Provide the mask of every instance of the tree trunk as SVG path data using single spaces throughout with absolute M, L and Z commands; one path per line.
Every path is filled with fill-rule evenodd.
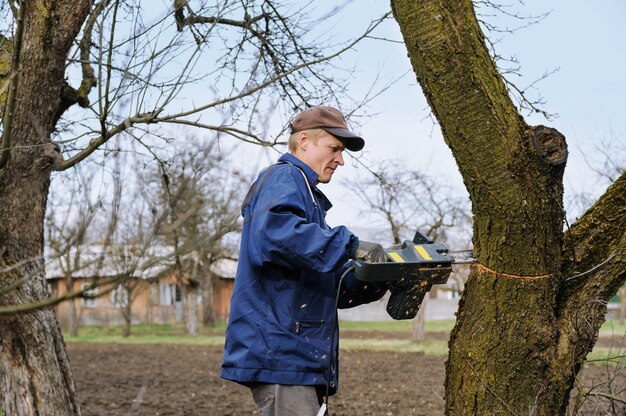
M 79 318 L 77 312 L 76 303 L 76 299 L 71 299 L 67 302 L 69 302 L 69 331 L 71 336 L 74 337 L 78 336 L 79 322 Z
M 470 0 L 419 1 L 392 0 L 392 9 L 401 29 L 414 71 L 432 110 L 440 124 L 445 141 L 451 149 L 470 195 L 474 220 L 474 250 L 480 264 L 473 267 L 460 302 L 456 325 L 451 334 L 449 358 L 446 364 L 446 413 L 462 415 L 505 414 L 556 415 L 565 413 L 574 378 L 595 341 L 606 310 L 606 302 L 626 278 L 624 251 L 618 251 L 626 238 L 626 196 L 624 175 L 572 229 L 573 240 L 569 245 L 576 248 L 577 258 L 562 258 L 563 233 L 562 178 L 567 156 L 565 138 L 555 130 L 543 126 L 531 127 L 526 124 L 509 98 L 505 85 L 487 49 Z M 579 280 L 572 271 L 585 271 L 608 257 L 613 256 L 611 264 Z M 598 233 L 599 223 L 611 232 Z M 591 241 L 605 250 L 596 250 Z
M 131 335 L 132 325 L 132 310 L 131 293 L 129 289 L 128 293 L 128 297 L 126 303 L 122 305 L 123 311 L 124 324 L 122 336 L 125 338 L 129 337 Z
M 64 78 L 65 63 L 69 49 L 90 9 L 90 0 L 59 0 L 54 2 L 25 2 L 24 35 L 19 57 L 19 81 L 16 91 L 16 103 L 12 118 L 11 157 L 0 173 L 0 261 L 3 272 L 0 276 L 0 287 L 25 279 L 18 288 L 0 296 L 0 306 L 22 305 L 43 300 L 49 296 L 45 279 L 43 256 L 43 227 L 51 170 L 58 155 L 58 147 L 48 140 L 54 128 L 54 119 Z M 5 415 L 79 415 L 80 411 L 71 370 L 60 330 L 52 307 L 19 314 L 0 317 L 0 389 L 2 408 Z
M 213 280 L 214 276 L 211 271 L 207 271 L 202 281 L 203 293 L 203 325 L 208 328 L 214 327 L 215 323 L 215 316 L 213 306 Z
M 185 313 L 184 311 L 186 334 L 189 336 L 197 336 L 198 334 L 197 327 L 198 329 L 198 315 L 197 302 L 198 290 L 197 285 L 193 286 L 187 286 L 184 291 L 184 305 Z
M 76 303 L 76 299 L 73 298 L 68 301 L 69 312 L 68 317 L 68 328 L 71 336 L 75 337 L 78 335 L 79 321 L 77 313 Z M 66 279 L 66 293 L 69 293 L 73 291 L 73 287 L 74 285 L 72 276 L 68 276 Z
M 425 309 L 429 300 L 429 294 L 427 293 L 424 297 L 419 310 L 416 316 L 412 321 L 412 341 L 422 341 L 426 339 L 425 322 Z

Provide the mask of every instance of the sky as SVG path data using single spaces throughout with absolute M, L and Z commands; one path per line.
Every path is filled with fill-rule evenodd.
M 604 142 L 613 144 L 613 148 L 626 152 L 626 84 L 623 79 L 626 68 L 626 27 L 622 21 L 626 13 L 626 3 L 622 0 L 584 1 L 580 0 L 524 1 L 506 0 L 510 6 L 505 8 L 509 13 L 534 16 L 549 14 L 540 22 L 516 31 L 492 35 L 498 54 L 507 57 L 514 56 L 520 63 L 519 75 L 513 79 L 518 87 L 525 88 L 547 73 L 551 74 L 529 91 L 529 96 L 536 99 L 539 94 L 545 101 L 544 110 L 559 115 L 549 121 L 536 114 L 522 113 L 530 125 L 542 124 L 556 128 L 567 137 L 570 152 L 564 180 L 566 207 L 570 207 L 568 217 L 572 220 L 582 213 L 581 208 L 571 203 L 577 195 L 584 194 L 596 199 L 604 190 L 608 183 L 599 181 L 586 162 L 597 163 L 602 160 L 595 147 Z M 452 187 L 457 197 L 467 195 L 453 157 L 444 142 L 414 75 L 396 22 L 391 18 L 372 34 L 375 39 L 366 39 L 333 63 L 337 66 L 354 69 L 348 95 L 357 102 L 370 88 L 377 77 L 397 81 L 387 90 L 370 102 L 364 110 L 370 117 L 351 120 L 351 127 L 366 139 L 366 149 L 357 155 L 368 165 L 377 160 L 394 159 L 410 170 L 418 170 L 435 178 L 439 183 Z M 389 11 L 389 0 L 293 0 L 296 5 L 308 4 L 310 12 L 319 16 L 337 8 L 339 13 L 318 23 L 310 32 L 311 39 L 328 38 L 346 41 L 362 33 L 371 21 Z M 331 226 L 343 224 L 354 230 L 365 230 L 371 226 L 371 219 L 363 215 L 361 202 L 347 188 L 354 179 L 366 173 L 347 156 L 345 166 L 336 172 L 331 184 L 319 186 L 334 204 L 326 219 Z M 279 155 L 275 149 L 265 150 L 246 144 L 241 144 L 236 147 L 243 151 L 231 153 L 236 167 L 255 177 L 257 171 L 275 161 Z M 165 19 L 165 25 L 174 31 L 171 14 L 171 1 L 162 0 L 161 7 L 154 7 L 154 17 L 146 16 L 146 20 Z M 488 12 L 491 16 L 483 17 L 502 29 L 523 26 L 529 21 L 505 17 Z M 213 86 L 194 86 L 196 96 L 181 95 L 175 104 L 181 106 L 189 101 L 203 102 Z M 199 67 L 211 61 L 210 54 L 197 61 Z M 282 125 L 290 115 L 281 113 L 278 125 Z M 626 154 L 614 155 L 624 162 Z M 347 99 L 345 111 L 351 109 Z M 220 123 L 212 118 L 208 124 Z M 206 133 L 194 131 L 198 136 Z
M 519 87 L 526 87 L 546 73 L 552 73 L 529 92 L 531 97 L 541 96 L 545 102 L 543 109 L 557 116 L 551 120 L 521 112 L 530 125 L 541 124 L 556 128 L 566 136 L 569 148 L 569 158 L 564 179 L 567 201 L 574 199 L 575 195 L 584 193 L 596 198 L 606 189 L 606 182 L 599 181 L 585 161 L 601 160 L 594 147 L 604 141 L 613 143 L 614 149 L 626 150 L 626 45 L 626 26 L 622 23 L 626 12 L 626 2 L 615 0 L 596 2 L 573 0 L 542 1 L 528 0 L 523 4 L 512 1 L 510 11 L 528 15 L 550 14 L 538 23 L 511 33 L 497 34 L 496 49 L 504 57 L 515 56 L 520 64 L 520 76 L 513 79 Z M 427 104 L 411 70 L 404 45 L 378 41 L 369 41 L 359 46 L 353 57 L 363 71 L 357 73 L 357 93 L 371 82 L 373 69 L 380 69 L 391 76 L 398 76 L 408 72 L 399 82 L 369 105 L 369 112 L 374 115 L 358 128 L 366 141 L 365 158 L 385 157 L 402 159 L 410 168 L 425 171 L 464 192 L 460 176 L 450 152 L 442 139 L 438 128 L 428 116 Z M 336 206 L 328 214 L 329 225 L 344 224 L 355 227 L 364 226 L 362 219 L 344 189 L 345 183 L 334 179 L 332 183 L 321 188 Z M 355 1 L 342 11 L 349 17 L 345 30 L 370 16 L 384 13 L 389 1 L 370 1 L 365 9 L 360 1 Z M 402 40 L 395 21 L 390 21 L 378 35 L 389 39 Z M 489 18 L 503 28 L 524 25 L 515 19 Z M 348 179 L 359 172 L 348 164 L 334 176 L 344 175 Z M 581 215 L 572 204 L 570 215 Z M 624 161 L 626 155 L 614 155 Z

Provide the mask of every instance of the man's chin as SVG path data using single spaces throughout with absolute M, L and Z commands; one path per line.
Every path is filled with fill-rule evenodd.
M 331 181 L 332 177 L 332 175 L 328 175 L 330 176 L 320 177 L 319 176 L 317 182 L 320 183 L 324 183 L 322 184 L 329 183 Z

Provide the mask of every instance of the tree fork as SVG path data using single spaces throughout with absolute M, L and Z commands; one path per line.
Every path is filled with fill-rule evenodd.
M 564 337 L 559 328 L 562 311 L 559 307 L 562 263 L 561 252 L 563 236 L 562 176 L 567 158 L 566 140 L 558 131 L 544 126 L 531 127 L 524 122 L 508 95 L 505 85 L 487 49 L 470 0 L 421 1 L 393 0 L 392 6 L 403 35 L 412 65 L 429 103 L 441 126 L 445 141 L 451 149 L 470 195 L 474 219 L 474 249 L 480 264 L 473 267 L 459 306 L 457 323 L 451 335 L 449 356 L 446 366 L 446 413 L 451 414 L 523 414 L 553 415 L 564 412 L 573 378 L 557 371 L 569 359 L 570 369 L 574 363 L 559 348 Z

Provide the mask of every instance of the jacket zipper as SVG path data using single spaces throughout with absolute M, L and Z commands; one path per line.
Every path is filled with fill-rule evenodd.
M 296 334 L 299 333 L 302 328 L 307 326 L 312 327 L 320 327 L 324 325 L 325 321 L 296 321 L 294 322 L 295 332 Z

